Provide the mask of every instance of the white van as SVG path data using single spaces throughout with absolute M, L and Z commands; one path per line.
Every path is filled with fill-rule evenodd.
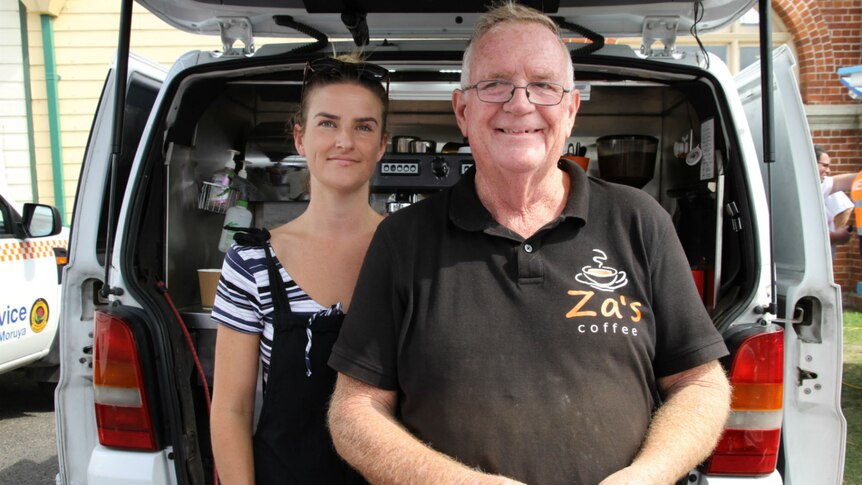
M 301 212 L 305 203 L 302 162 L 285 133 L 285 123 L 296 110 L 305 61 L 335 51 L 344 53 L 361 44 L 371 60 L 391 70 L 390 130 L 394 142 L 372 180 L 371 203 L 382 212 L 393 211 L 453 184 L 472 163 L 452 113 L 450 95 L 458 86 L 462 49 L 482 6 L 480 1 L 350 2 L 355 10 L 344 10 L 342 2 L 238 0 L 139 0 L 144 6 L 179 29 L 213 35 L 213 52 L 190 52 L 179 58 L 168 74 L 134 57 L 125 72 L 125 55 L 120 55 L 122 146 L 112 158 L 116 84 L 109 79 L 96 117 L 80 181 L 63 302 L 62 367 L 56 410 L 61 484 L 213 484 L 213 462 L 209 440 L 206 384 L 211 383 L 215 325 L 201 302 L 197 270 L 220 267 L 223 255 L 217 248 L 224 217 L 221 206 L 212 207 L 212 175 L 234 155 L 246 169 L 255 226 L 274 227 Z M 570 143 L 586 153 L 588 174 L 641 187 L 672 214 L 693 273 L 706 307 L 733 354 L 723 362 L 735 389 L 732 416 L 715 454 L 686 478 L 688 484 L 839 484 L 842 480 L 846 426 L 840 408 L 842 349 L 840 292 L 833 282 L 823 206 L 807 124 L 792 69 L 794 62 L 788 50 L 777 49 L 774 61 L 774 163 L 762 164 L 761 95 L 758 71 L 750 69 L 733 78 L 721 60 L 704 52 L 682 55 L 673 49 L 676 36 L 689 32 L 696 17 L 700 33 L 732 23 L 755 4 L 752 0 L 652 3 L 561 0 L 547 9 L 572 39 L 572 54 L 582 102 Z M 598 153 L 607 137 L 651 140 L 617 154 Z M 308 38 L 307 43 L 254 47 L 254 36 Z M 621 45 L 604 45 L 604 37 L 641 37 L 646 47 L 640 53 Z M 410 137 L 435 143 L 412 144 Z
M 59 376 L 59 362 L 58 329 L 60 310 L 62 271 L 67 259 L 67 241 L 68 231 L 61 226 L 61 218 L 57 209 L 48 205 L 27 203 L 19 205 L 0 189 L 0 374 L 16 370 L 23 371 L 28 378 L 52 390 Z

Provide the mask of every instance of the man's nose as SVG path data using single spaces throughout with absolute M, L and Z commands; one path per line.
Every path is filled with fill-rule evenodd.
M 532 104 L 529 99 L 529 94 L 526 86 L 514 86 L 513 89 L 512 97 L 508 102 L 504 104 L 504 108 L 507 108 L 507 111 L 516 112 L 525 112 L 533 110 L 535 105 Z

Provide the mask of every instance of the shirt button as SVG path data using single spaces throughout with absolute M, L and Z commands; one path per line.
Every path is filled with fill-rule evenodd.
M 525 244 L 524 247 L 525 252 L 530 253 L 534 252 L 533 251 L 533 247 L 529 244 Z

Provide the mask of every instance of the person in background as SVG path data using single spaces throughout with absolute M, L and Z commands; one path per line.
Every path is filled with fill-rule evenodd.
M 859 237 L 858 244 L 860 254 L 860 258 L 862 258 L 862 170 L 856 174 L 851 185 L 851 199 L 854 204 L 854 216 L 857 236 Z
M 827 225 L 833 259 L 838 245 L 846 243 L 850 240 L 852 232 L 848 226 L 848 222 L 854 205 L 850 198 L 846 195 L 845 191 L 849 190 L 855 174 L 842 174 L 835 176 L 831 176 L 831 158 L 822 146 L 814 144 L 814 148 L 824 201 L 826 213 Z
M 372 483 L 415 483 L 668 484 L 676 481 L 708 456 L 721 434 L 729 412 L 729 384 L 717 360 L 728 352 L 702 304 L 669 215 L 654 199 L 640 190 L 589 178 L 576 164 L 559 158 L 573 127 L 580 100 L 574 85 L 572 61 L 555 23 L 540 12 L 512 2 L 500 5 L 480 17 L 464 56 L 461 87 L 452 94 L 457 124 L 468 139 L 476 165 L 455 186 L 392 215 L 381 223 L 366 256 L 348 317 L 328 362 L 340 373 L 328 415 L 334 443 L 339 453 Z
M 831 176 L 831 158 L 824 148 L 819 145 L 814 145 L 815 155 L 821 182 L 821 188 L 823 193 L 824 199 L 834 192 L 846 192 L 850 190 L 853 181 L 856 175 L 855 173 L 847 173 Z
M 232 246 L 226 255 L 212 315 L 218 323 L 211 422 L 213 450 L 222 484 L 324 484 L 364 483 L 361 477 L 335 454 L 326 425 L 326 409 L 337 374 L 325 365 L 344 315 L 348 311 L 360 266 L 374 231 L 382 218 L 369 205 L 369 179 L 387 144 L 388 73 L 384 68 L 352 58 L 340 59 L 325 58 L 309 62 L 305 70 L 300 109 L 295 118 L 292 134 L 297 151 L 307 159 L 311 197 L 305 213 L 271 232 L 271 241 L 263 247 Z M 289 310 L 287 325 L 275 318 L 268 267 L 273 262 L 286 287 Z M 259 362 L 263 365 L 264 393 L 262 410 L 256 432 L 252 433 Z

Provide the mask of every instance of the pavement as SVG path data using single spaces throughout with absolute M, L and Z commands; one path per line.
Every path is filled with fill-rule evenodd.
M 0 485 L 27 485 L 54 484 L 58 471 L 53 396 L 50 390 L 25 379 L 21 374 L 13 372 L 0 375 Z

